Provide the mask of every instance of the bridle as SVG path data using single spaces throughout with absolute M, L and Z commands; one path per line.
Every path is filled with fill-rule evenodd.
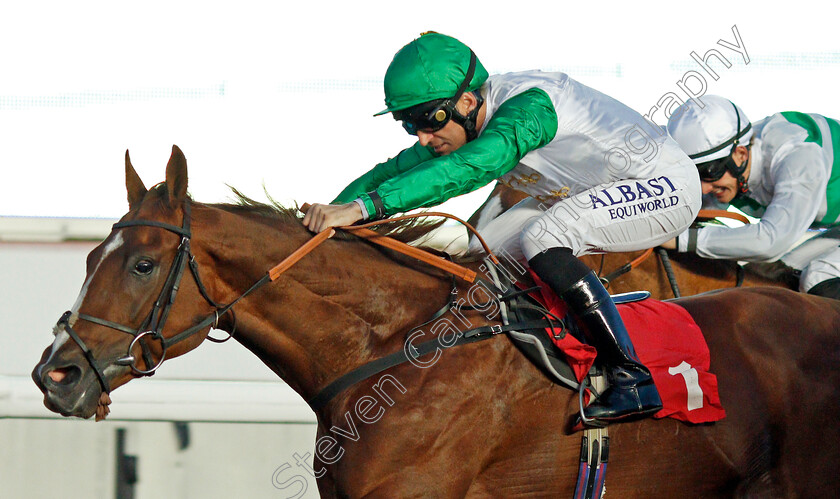
M 104 373 L 104 366 L 96 359 L 91 351 L 70 324 L 70 320 L 74 315 L 79 319 L 104 326 L 132 336 L 126 355 L 110 362 L 116 366 L 129 366 L 134 373 L 143 376 L 152 376 L 166 358 L 167 349 L 210 326 L 216 327 L 220 317 L 229 311 L 233 314 L 231 307 L 261 284 L 263 279 L 228 305 L 220 305 L 211 298 L 201 280 L 197 264 L 190 248 L 190 208 L 189 199 L 185 199 L 183 214 L 183 222 L 181 227 L 151 220 L 131 220 L 119 222 L 112 226 L 113 230 L 130 227 L 143 226 L 162 228 L 181 237 L 181 241 L 166 280 L 159 295 L 146 319 L 136 329 L 118 323 L 81 313 L 74 314 L 70 311 L 65 312 L 58 321 L 56 328 L 64 330 L 80 348 L 97 377 L 104 392 L 110 393 L 110 385 Z M 178 292 L 183 275 L 188 265 L 201 295 L 214 308 L 213 312 L 197 324 L 167 339 L 161 334 Z M 151 351 L 146 341 L 146 339 L 160 341 L 161 349 L 160 359 L 154 364 Z M 140 368 L 132 351 L 136 344 L 140 344 L 145 369 Z M 207 336 L 211 341 L 223 342 L 233 337 L 233 332 L 227 337 L 221 340 Z M 232 330 L 235 331 L 235 315 Z

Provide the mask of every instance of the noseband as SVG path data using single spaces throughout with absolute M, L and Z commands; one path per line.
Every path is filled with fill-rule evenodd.
M 219 318 L 230 309 L 243 295 L 227 306 L 220 305 L 210 298 L 199 276 L 198 266 L 190 249 L 190 208 L 189 199 L 185 199 L 183 225 L 180 227 L 156 221 L 144 220 L 132 220 L 120 222 L 113 225 L 112 230 L 138 226 L 159 227 L 182 237 L 178 250 L 160 294 L 148 316 L 136 329 L 114 322 L 81 313 L 76 314 L 77 318 L 113 329 L 133 336 L 126 355 L 113 361 L 115 365 L 128 366 L 137 374 L 143 376 L 152 376 L 163 362 L 168 348 L 209 326 L 217 327 Z M 169 338 L 163 338 L 162 331 L 179 289 L 180 283 L 187 265 L 202 296 L 214 309 L 213 313 L 197 324 Z M 91 351 L 69 323 L 74 314 L 67 310 L 58 321 L 57 327 L 65 330 L 82 351 L 89 364 L 95 373 L 104 392 L 109 394 L 110 386 L 103 369 Z M 160 358 L 155 364 L 146 339 L 159 341 L 162 349 Z M 141 348 L 143 359 L 146 369 L 140 369 L 137 365 L 137 360 L 131 352 L 138 342 Z M 232 338 L 232 332 L 228 337 L 221 340 L 209 337 L 211 341 L 222 342 Z

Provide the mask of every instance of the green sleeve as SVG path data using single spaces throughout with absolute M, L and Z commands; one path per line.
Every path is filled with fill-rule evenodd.
M 421 146 L 418 141 L 413 146 L 402 151 L 395 157 L 377 165 L 372 169 L 351 183 L 331 203 L 338 204 L 351 202 L 366 193 L 377 189 L 383 182 L 406 172 L 417 165 L 436 156 L 432 148 Z M 373 213 L 372 204 L 369 208 L 369 213 Z
M 543 89 L 533 88 L 515 96 L 503 103 L 493 116 L 479 137 L 449 154 L 427 160 L 400 174 L 383 182 L 376 188 L 386 215 L 439 204 L 450 198 L 476 190 L 512 170 L 526 153 L 548 144 L 555 136 L 558 128 L 558 120 L 554 106 L 548 94 Z M 370 214 L 376 212 L 369 196 L 362 194 L 360 198 L 364 201 Z

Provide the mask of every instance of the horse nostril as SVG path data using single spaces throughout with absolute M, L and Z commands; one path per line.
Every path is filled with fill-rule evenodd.
M 51 384 L 58 385 L 70 385 L 78 381 L 81 375 L 81 370 L 75 366 L 66 367 L 54 369 L 46 373 L 46 377 L 48 377 Z

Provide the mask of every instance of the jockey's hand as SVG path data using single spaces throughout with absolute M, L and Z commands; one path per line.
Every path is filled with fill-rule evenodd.
M 676 250 L 677 248 L 676 238 L 675 238 L 661 244 L 660 247 L 661 247 L 667 250 Z
M 337 227 L 351 225 L 363 218 L 361 209 L 356 202 L 352 202 L 338 205 L 320 204 L 313 204 L 304 216 L 303 223 L 310 231 L 318 233 L 330 227 Z

